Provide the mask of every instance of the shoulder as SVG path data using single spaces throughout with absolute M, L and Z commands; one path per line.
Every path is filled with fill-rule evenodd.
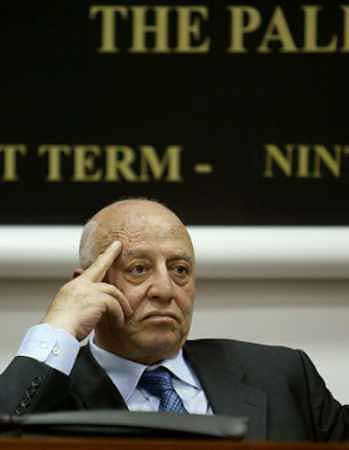
M 270 345 L 227 339 L 200 339 L 196 340 L 188 340 L 185 347 L 190 352 L 194 351 L 203 354 L 210 355 L 210 358 L 219 358 L 224 360 L 227 365 L 236 365 L 237 363 L 247 369 L 255 370 L 258 366 L 259 371 L 263 372 L 264 370 L 269 371 L 271 367 L 275 370 L 289 372 L 293 368 L 298 371 L 303 370 L 304 364 L 304 360 L 309 360 L 302 351 L 283 346 Z
M 188 340 L 185 345 L 192 347 L 198 347 L 210 349 L 219 349 L 242 352 L 254 353 L 258 354 L 262 352 L 264 355 L 273 354 L 283 354 L 288 355 L 300 351 L 289 347 L 266 344 L 257 343 L 237 340 L 231 339 L 213 339 L 202 339 Z

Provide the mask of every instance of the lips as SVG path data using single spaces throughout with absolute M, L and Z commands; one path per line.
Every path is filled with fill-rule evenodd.
M 161 312 L 155 311 L 150 313 L 145 316 L 144 316 L 143 320 L 153 317 L 162 317 L 167 318 L 169 317 L 174 319 L 178 321 L 178 316 L 171 312 Z

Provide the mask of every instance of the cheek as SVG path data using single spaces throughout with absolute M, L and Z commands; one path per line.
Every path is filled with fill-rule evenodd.
M 134 311 L 138 308 L 145 296 L 146 292 L 145 288 L 142 286 L 136 286 L 131 284 L 127 282 L 123 282 L 123 292 L 130 304 Z
M 135 285 L 131 283 L 125 279 L 120 271 L 116 271 L 110 270 L 109 277 L 109 282 L 122 292 L 126 298 L 129 302 L 132 308 L 135 310 L 141 301 L 145 294 L 145 288 L 141 285 Z
M 193 308 L 194 296 L 194 291 L 195 290 L 190 287 L 187 288 L 182 290 L 180 294 L 177 297 L 177 302 L 179 307 L 182 311 L 184 313 L 187 315 L 191 314 Z

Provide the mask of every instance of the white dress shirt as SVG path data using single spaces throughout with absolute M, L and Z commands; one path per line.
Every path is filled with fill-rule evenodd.
M 93 356 L 105 371 L 119 391 L 130 411 L 158 411 L 160 401 L 158 397 L 152 395 L 145 390 L 137 387 L 140 378 L 148 366 L 128 360 L 107 351 L 97 346 L 92 335 L 89 341 L 90 350 Z M 33 358 L 69 375 L 77 357 L 80 347 L 79 342 L 67 332 L 53 327 L 47 324 L 39 324 L 28 330 L 17 353 L 17 356 L 24 356 Z M 212 414 L 206 395 L 191 368 L 184 358 L 182 349 L 175 357 L 165 360 L 161 363 L 150 367 L 155 368 L 161 365 L 169 370 L 173 375 L 173 387 L 182 400 L 187 411 L 192 414 Z

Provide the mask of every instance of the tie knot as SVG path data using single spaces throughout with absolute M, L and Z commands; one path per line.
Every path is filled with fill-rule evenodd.
M 187 412 L 181 399 L 173 387 L 172 379 L 172 375 L 165 367 L 160 367 L 151 371 L 145 371 L 139 381 L 138 386 L 148 391 L 152 395 L 160 399 L 159 408 L 159 412 L 170 412 L 180 414 L 186 414 Z
M 166 391 L 173 391 L 172 376 L 170 372 L 166 369 L 162 367 L 157 368 L 157 369 L 149 371 L 144 371 L 144 372 L 138 384 L 142 388 L 146 390 L 151 394 L 158 397 L 162 398 Z

